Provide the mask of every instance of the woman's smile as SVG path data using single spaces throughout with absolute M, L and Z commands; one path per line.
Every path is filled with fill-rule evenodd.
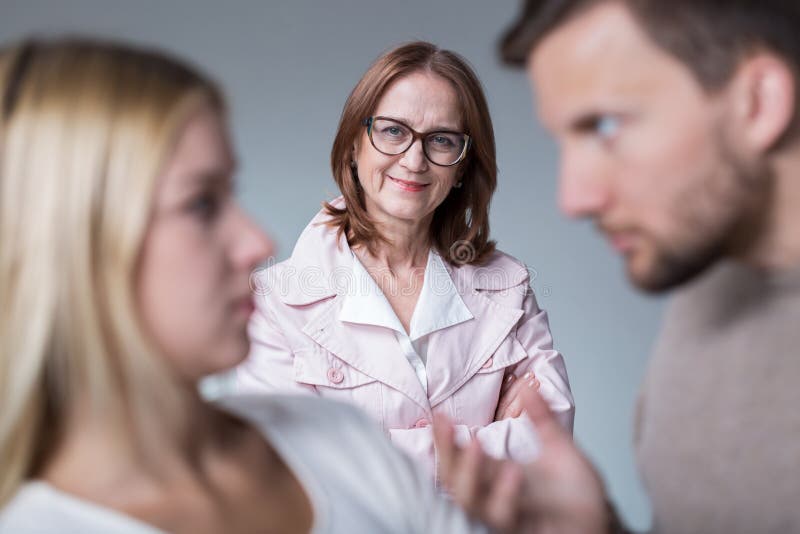
M 431 183 L 422 183 L 414 181 L 404 180 L 390 176 L 391 175 L 386 175 L 390 182 L 394 184 L 404 191 L 413 192 L 418 192 L 422 191 L 428 187 Z

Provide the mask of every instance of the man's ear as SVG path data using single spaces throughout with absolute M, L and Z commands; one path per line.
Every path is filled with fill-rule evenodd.
M 735 126 L 740 131 L 736 136 L 743 143 L 741 148 L 754 155 L 764 154 L 776 145 L 790 128 L 795 117 L 797 84 L 792 70 L 784 59 L 768 51 L 760 51 L 752 54 L 741 62 L 729 84 L 735 117 Z

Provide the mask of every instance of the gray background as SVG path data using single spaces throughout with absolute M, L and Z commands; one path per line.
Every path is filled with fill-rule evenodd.
M 157 45 L 193 60 L 223 83 L 232 103 L 232 126 L 241 161 L 240 196 L 246 207 L 277 240 L 279 260 L 289 255 L 294 241 L 322 201 L 337 194 L 329 172 L 329 151 L 342 106 L 352 87 L 376 55 L 395 44 L 414 39 L 427 39 L 466 56 L 484 83 L 495 124 L 498 149 L 499 188 L 492 204 L 492 230 L 500 248 L 526 262 L 536 274 L 533 284 L 541 305 L 549 311 L 556 346 L 565 356 L 577 405 L 575 436 L 599 466 L 622 513 L 634 528 L 644 528 L 650 524 L 650 509 L 635 470 L 631 444 L 631 421 L 638 386 L 661 313 L 662 302 L 638 295 L 626 285 L 620 264 L 589 224 L 564 220 L 555 206 L 557 150 L 534 120 L 528 84 L 523 74 L 500 66 L 494 46 L 501 29 L 513 18 L 518 3 L 481 0 L 404 1 L 366 0 L 257 2 L 157 1 L 41 0 L 0 0 L 0 42 L 35 32 L 43 35 L 86 32 Z

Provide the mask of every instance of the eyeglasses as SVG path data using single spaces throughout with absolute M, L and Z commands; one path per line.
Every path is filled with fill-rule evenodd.
M 452 166 L 463 160 L 471 143 L 471 139 L 469 135 L 462 133 L 450 131 L 417 132 L 402 122 L 381 116 L 375 116 L 364 119 L 363 125 L 367 127 L 367 133 L 373 147 L 378 151 L 386 155 L 398 155 L 407 151 L 417 139 L 421 139 L 423 153 L 430 162 L 439 166 Z

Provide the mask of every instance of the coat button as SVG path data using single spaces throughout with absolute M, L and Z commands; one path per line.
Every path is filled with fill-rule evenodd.
M 412 428 L 423 428 L 427 427 L 431 424 L 430 423 L 427 419 L 423 418 L 422 418 L 415 422 L 415 423 Z
M 482 366 L 481 368 L 484 369 L 490 368 L 493 364 L 493 357 L 490 357 Z
M 330 368 L 327 372 L 327 377 L 329 381 L 335 384 L 341 383 L 344 379 L 342 371 L 338 369 L 334 368 Z

